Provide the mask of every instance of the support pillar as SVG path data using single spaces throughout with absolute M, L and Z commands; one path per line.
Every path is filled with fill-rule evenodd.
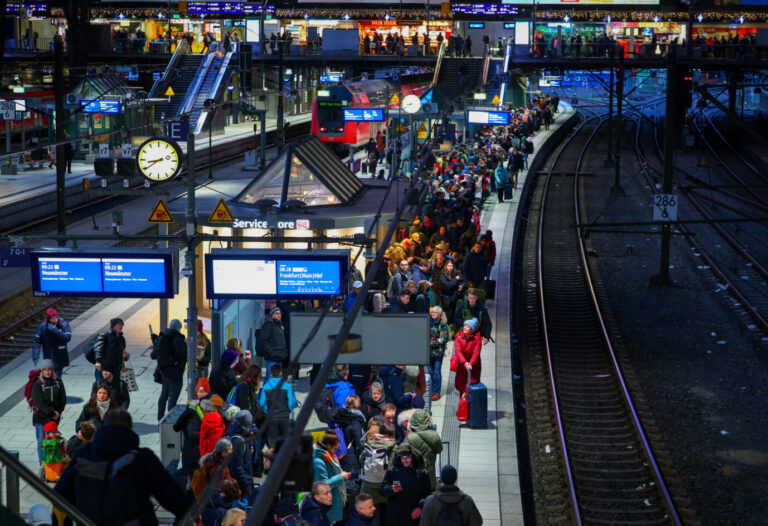
M 625 70 L 621 66 L 618 71 L 618 75 L 616 91 L 617 105 L 617 122 L 612 137 L 614 144 L 614 184 L 611 190 L 613 192 L 624 193 L 620 183 L 622 136 L 624 131 L 623 124 L 623 108 L 624 86 L 624 80 Z

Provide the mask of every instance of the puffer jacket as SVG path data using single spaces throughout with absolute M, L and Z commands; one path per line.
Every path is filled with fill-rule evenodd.
M 204 416 L 199 406 L 199 400 L 192 400 L 185 411 L 173 425 L 174 432 L 183 432 L 183 440 L 181 456 L 182 467 L 181 471 L 184 475 L 191 476 L 199 465 L 200 454 L 199 449 L 200 433 L 202 422 Z
M 432 420 L 428 412 L 422 409 L 417 409 L 411 416 L 409 422 L 409 428 L 410 432 L 406 437 L 404 442 L 413 446 L 419 450 L 424 458 L 425 466 L 429 475 L 431 488 L 433 491 L 436 486 L 436 480 L 435 463 L 437 455 L 443 451 L 441 438 L 437 432 L 431 429 Z
M 422 498 L 426 498 L 431 491 L 428 474 L 424 468 L 424 460 L 417 449 L 409 445 L 402 445 L 396 448 L 392 467 L 387 471 L 380 489 L 381 495 L 387 498 L 386 514 L 384 522 L 385 526 L 416 526 L 419 521 L 410 517 L 412 512 L 418 506 Z M 408 469 L 402 465 L 401 457 L 406 454 L 410 454 L 413 459 L 412 464 Z M 404 491 L 394 492 L 393 481 L 399 481 Z
M 32 399 L 34 404 L 32 424 L 38 424 L 43 425 L 52 420 L 53 420 L 55 412 L 62 414 L 66 405 L 66 392 L 62 380 L 55 378 L 46 378 L 40 375 L 32 388 Z
M 201 458 L 213 451 L 216 444 L 220 438 L 224 435 L 225 429 L 224 421 L 219 412 L 215 411 L 205 415 L 201 423 L 199 443 L 199 453 Z

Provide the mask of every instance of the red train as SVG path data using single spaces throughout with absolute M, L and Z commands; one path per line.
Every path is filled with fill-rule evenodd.
M 0 95 L 0 98 L 7 99 L 26 99 L 28 108 L 37 103 L 53 103 L 55 100 L 55 91 L 52 90 L 28 88 L 25 92 L 20 94 L 12 93 Z M 26 114 L 27 118 L 23 122 L 23 127 L 21 120 L 14 121 L 11 130 L 15 133 L 20 133 L 22 126 L 28 133 L 35 129 L 45 129 L 53 123 L 46 114 L 36 114 L 28 112 Z M 5 133 L 5 121 L 0 121 L 0 132 Z M 37 121 L 35 119 L 35 114 L 39 117 Z
M 383 128 L 386 123 L 348 122 L 343 121 L 342 109 L 352 107 L 389 107 L 391 116 L 395 116 L 400 100 L 409 94 L 424 95 L 429 89 L 432 74 L 408 75 L 402 79 L 402 85 L 389 79 L 377 79 L 355 82 L 327 88 L 328 95 L 316 98 L 313 105 L 311 132 L 327 143 L 354 145 L 361 145 L 376 135 L 376 131 Z M 394 94 L 398 97 L 393 102 Z

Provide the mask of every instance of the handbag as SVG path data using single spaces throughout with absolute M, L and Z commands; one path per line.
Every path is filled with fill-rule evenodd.
M 450 371 L 453 372 L 457 372 L 459 363 L 458 356 L 459 355 L 455 354 L 451 357 L 450 362 Z
M 140 389 L 137 384 L 134 370 L 132 364 L 129 359 L 124 362 L 123 367 L 120 373 L 122 379 L 126 384 L 128 392 L 136 392 Z
M 463 393 L 459 401 L 457 411 L 457 419 L 461 422 L 465 422 L 469 420 L 470 410 L 470 405 L 469 398 L 467 393 Z

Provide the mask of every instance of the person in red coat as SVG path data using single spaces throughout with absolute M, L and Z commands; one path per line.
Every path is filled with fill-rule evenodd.
M 471 382 L 479 382 L 481 373 L 481 364 L 480 355 L 482 344 L 482 338 L 480 334 L 475 332 L 477 325 L 477 319 L 473 318 L 465 321 L 462 330 L 455 336 L 455 353 L 458 358 L 458 367 L 455 380 L 455 388 L 460 393 L 466 392 L 468 375 L 471 375 Z
M 199 450 L 201 458 L 207 454 L 213 452 L 216 444 L 225 432 L 225 425 L 222 417 L 218 410 L 214 410 L 205 414 L 201 424 L 199 437 Z M 217 394 L 211 397 L 212 402 L 216 407 L 218 402 L 222 402 L 217 405 L 221 406 L 223 402 Z

